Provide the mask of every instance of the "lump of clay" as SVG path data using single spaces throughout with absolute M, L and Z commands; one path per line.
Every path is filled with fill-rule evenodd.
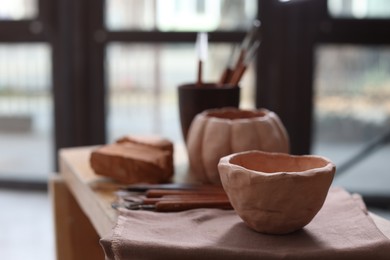
M 90 159 L 91 166 L 95 173 L 104 176 L 110 177 L 126 184 L 137 183 L 161 183 L 170 181 L 173 174 L 173 144 L 169 140 L 157 137 L 124 136 L 115 143 L 99 147 L 92 152 Z

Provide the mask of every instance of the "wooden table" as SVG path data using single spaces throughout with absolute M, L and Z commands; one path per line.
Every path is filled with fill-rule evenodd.
M 61 260 L 74 259 L 104 259 L 103 251 L 98 242 L 100 238 L 110 233 L 116 222 L 117 216 L 116 210 L 112 209 L 111 204 L 115 199 L 115 192 L 121 186 L 107 178 L 95 174 L 89 164 L 89 159 L 91 151 L 95 147 L 78 147 L 72 148 L 62 149 L 59 154 L 60 174 L 50 180 L 50 191 L 52 195 L 55 223 L 57 255 L 57 259 Z M 187 157 L 184 145 L 176 145 L 174 158 L 175 164 L 175 182 L 187 182 L 192 180 L 187 175 Z
M 104 254 L 102 249 L 99 244 L 99 239 L 109 234 L 116 223 L 117 215 L 116 211 L 112 209 L 111 204 L 115 199 L 115 191 L 119 188 L 117 184 L 106 178 L 97 176 L 89 166 L 89 159 L 90 153 L 93 147 L 82 147 L 78 148 L 70 148 L 61 150 L 59 155 L 60 169 L 60 175 L 50 180 L 50 191 L 52 195 L 55 223 L 57 255 L 57 260 L 98 259 L 104 259 Z M 186 173 L 187 171 L 187 160 L 184 146 L 175 146 L 175 182 L 182 182 L 191 181 Z M 375 222 L 378 227 L 386 236 L 390 238 L 390 222 L 380 217 L 370 213 Z

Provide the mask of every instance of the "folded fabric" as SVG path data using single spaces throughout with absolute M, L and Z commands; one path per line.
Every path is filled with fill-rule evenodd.
M 121 210 L 117 222 L 112 233 L 100 241 L 106 255 L 106 259 L 251 259 L 377 259 L 390 259 L 390 240 L 382 234 L 368 215 L 363 202 L 359 197 L 353 196 L 341 188 L 331 188 L 322 209 L 308 225 L 299 231 L 286 235 L 267 235 L 255 232 L 246 226 L 233 210 L 199 209 L 173 213 L 160 213 L 145 211 L 139 211 Z

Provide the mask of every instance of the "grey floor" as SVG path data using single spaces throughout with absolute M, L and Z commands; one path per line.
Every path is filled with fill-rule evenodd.
M 0 255 L 0 259 L 15 260 L 24 260 L 31 259 L 48 260 L 55 259 L 54 232 L 51 204 L 50 199 L 47 193 L 39 192 L 24 192 L 18 191 L 0 190 Z

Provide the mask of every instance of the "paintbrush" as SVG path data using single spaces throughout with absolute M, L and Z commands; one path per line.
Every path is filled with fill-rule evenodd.
M 196 85 L 198 86 L 202 86 L 203 83 L 202 78 L 203 65 L 207 58 L 208 52 L 208 37 L 207 33 L 201 32 L 203 33 L 198 33 L 196 43 L 196 49 L 198 61 L 198 66 L 197 81 Z
M 243 75 L 250 63 L 256 55 L 258 48 L 260 45 L 260 41 L 256 41 L 251 47 L 247 53 L 242 63 L 234 71 L 230 81 L 230 85 L 237 86 Z
M 249 49 L 253 44 L 256 39 L 257 34 L 259 29 L 261 25 L 261 22 L 258 20 L 254 20 L 251 28 L 248 32 L 244 38 L 240 48 L 240 52 L 238 57 L 234 71 L 238 70 L 242 64 L 246 56 Z
M 229 82 L 231 78 L 234 68 L 234 60 L 237 48 L 238 48 L 237 45 L 234 45 L 231 50 L 230 55 L 228 59 L 227 65 L 219 81 L 217 86 L 219 86 L 219 87 Z

